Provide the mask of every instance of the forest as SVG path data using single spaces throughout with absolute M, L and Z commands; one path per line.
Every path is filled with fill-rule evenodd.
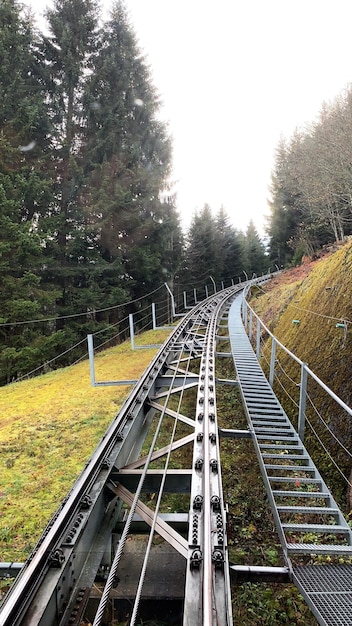
M 56 0 L 46 12 L 45 33 L 39 30 L 30 11 L 24 11 L 18 0 L 0 0 L 0 80 L 1 90 L 0 113 L 0 384 L 6 384 L 30 372 L 42 372 L 41 365 L 60 366 L 80 357 L 86 333 L 102 331 L 106 339 L 126 326 L 126 316 L 148 302 L 148 296 L 166 282 L 174 289 L 197 288 L 210 278 L 226 281 L 246 272 L 264 272 L 268 263 L 264 246 L 252 222 L 244 234 L 232 226 L 224 208 L 220 206 L 215 216 L 208 205 L 194 213 L 188 233 L 182 231 L 175 197 L 172 192 L 172 144 L 167 126 L 158 117 L 160 106 L 158 94 L 151 80 L 147 59 L 141 53 L 123 1 L 113 2 L 108 20 L 100 21 L 98 0 Z
M 313 257 L 321 247 L 332 242 L 343 241 L 352 231 L 352 87 L 348 86 L 331 102 L 323 103 L 316 119 L 304 128 L 297 128 L 292 137 L 281 139 L 277 148 L 272 176 L 270 210 L 267 230 L 270 242 L 270 255 L 271 261 L 284 266 L 299 263 L 303 255 Z
M 101 332 L 105 342 L 128 329 L 128 315 L 159 299 L 165 282 L 175 294 L 204 287 L 211 280 L 220 286 L 279 268 L 300 264 L 303 255 L 314 257 L 323 246 L 352 234 L 352 88 L 348 88 L 331 103 L 324 103 L 315 121 L 278 142 L 268 196 L 268 209 L 265 244 L 252 221 L 243 233 L 233 222 L 237 211 L 235 194 L 232 207 L 211 207 L 207 204 L 193 212 L 187 232 L 182 228 L 172 177 L 172 141 L 167 124 L 160 119 L 160 98 L 152 80 L 147 58 L 141 52 L 123 0 L 113 1 L 108 19 L 101 21 L 98 0 L 55 0 L 46 13 L 46 26 L 40 31 L 30 10 L 24 10 L 18 0 L 0 0 L 0 83 L 1 87 L 0 118 L 0 384 L 6 384 L 28 374 L 72 363 L 83 355 L 87 333 Z

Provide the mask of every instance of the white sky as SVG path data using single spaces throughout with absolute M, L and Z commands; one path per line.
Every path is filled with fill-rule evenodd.
M 208 202 L 215 213 L 223 204 L 235 227 L 245 230 L 250 219 L 254 220 L 259 232 L 263 234 L 275 149 L 281 136 L 290 137 L 294 130 L 314 120 L 323 102 L 333 100 L 352 80 L 351 28 L 352 0 L 205 0 L 125 0 L 141 47 L 148 57 L 154 82 L 163 102 L 162 117 L 168 122 L 174 145 L 174 177 L 178 200 L 178 207 L 184 226 L 188 225 L 193 211 Z M 50 2 L 43 0 L 24 0 L 40 14 Z M 104 8 L 111 6 L 110 0 L 103 0 Z

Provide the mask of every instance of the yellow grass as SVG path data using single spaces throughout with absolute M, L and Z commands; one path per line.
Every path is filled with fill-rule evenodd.
M 132 387 L 91 387 L 88 360 L 78 364 L 26 381 L 0 388 L 0 561 L 20 561 L 26 558 L 53 514 L 72 485 Z M 95 355 L 95 373 L 97 381 L 135 379 L 139 378 L 157 351 L 153 348 L 132 351 L 128 342 Z M 147 332 L 137 340 L 138 345 L 161 343 L 168 337 L 168 330 Z

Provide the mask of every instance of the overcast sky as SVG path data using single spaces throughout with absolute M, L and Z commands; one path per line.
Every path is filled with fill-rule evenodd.
M 126 0 L 134 30 L 151 66 L 153 81 L 159 92 L 163 105 L 161 113 L 173 136 L 175 189 L 178 196 L 178 206 L 183 223 L 187 227 L 191 214 L 207 202 L 215 212 L 223 205 L 237 228 L 244 230 L 252 218 L 262 235 L 269 194 L 270 176 L 274 161 L 275 150 L 281 135 L 289 138 L 296 128 L 305 126 L 315 119 L 324 101 L 331 101 L 352 82 L 351 32 L 352 0 Z M 45 0 L 24 0 L 40 14 L 49 3 Z M 104 8 L 111 6 L 110 0 L 103 0 Z

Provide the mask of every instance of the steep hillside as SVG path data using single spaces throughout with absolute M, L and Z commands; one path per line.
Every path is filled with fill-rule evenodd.
M 267 326 L 285 346 L 310 367 L 317 376 L 348 405 L 352 405 L 351 362 L 352 336 L 352 241 L 342 246 L 318 260 L 284 272 L 261 287 L 252 290 L 251 303 L 254 309 Z M 324 444 L 319 444 L 311 428 L 307 429 L 307 441 L 312 455 L 332 487 L 334 494 L 348 513 L 352 506 L 351 495 L 345 500 L 350 491 L 352 462 L 351 449 L 352 421 L 333 400 L 323 399 L 318 387 L 308 388 L 309 397 L 314 399 L 314 409 L 311 413 L 310 420 Z M 286 387 L 287 395 L 296 393 L 299 382 L 299 367 L 281 351 L 278 364 L 281 370 L 280 384 Z M 298 412 L 277 387 L 276 392 L 290 417 Z M 342 472 L 334 468 L 334 463 L 323 451 L 325 445 Z M 263 350 L 264 361 L 269 358 L 270 342 Z M 321 417 L 325 420 L 327 427 L 323 427 Z M 336 438 L 342 442 L 342 446 L 337 443 Z
M 73 484 L 127 395 L 130 387 L 91 387 L 88 361 L 84 361 L 76 365 L 58 370 L 37 378 L 0 388 L 0 547 L 0 561 L 21 561 L 26 559 L 53 514 Z M 101 381 L 139 378 L 155 353 L 156 349 L 132 350 L 127 342 L 97 355 L 95 361 L 96 379 Z M 144 334 L 137 342 L 147 344 L 162 343 L 170 331 L 151 331 Z
M 254 292 L 252 301 L 254 309 L 280 341 L 303 361 L 338 395 L 349 405 L 352 400 L 352 387 L 350 381 L 351 368 L 352 328 L 352 241 L 333 253 L 318 260 L 284 272 Z M 335 325 L 346 324 L 345 329 Z

